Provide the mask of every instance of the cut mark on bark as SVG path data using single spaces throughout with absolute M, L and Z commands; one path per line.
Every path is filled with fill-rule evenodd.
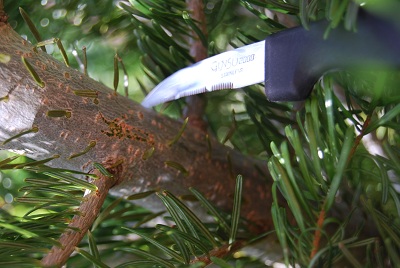
M 71 156 L 68 157 L 68 159 L 72 159 L 83 155 L 90 151 L 96 144 L 96 141 L 92 140 L 94 141 L 90 141 L 89 145 L 81 152 L 76 153 L 71 155 Z
M 116 137 L 120 139 L 126 138 L 137 141 L 141 142 L 145 142 L 150 145 L 154 145 L 154 136 L 145 131 L 140 128 L 130 125 L 125 122 L 123 118 L 116 118 L 112 120 L 107 119 L 101 114 L 100 114 L 102 121 L 108 125 L 109 129 L 108 131 L 102 130 L 101 132 L 110 137 Z
M 37 126 L 33 126 L 31 129 L 24 131 L 23 131 L 16 135 L 11 137 L 8 139 L 2 142 L 2 145 L 4 145 L 9 142 L 22 136 L 28 134 L 32 133 L 36 133 L 40 130 L 39 129 Z
M 49 117 L 53 117 L 57 118 L 62 117 L 71 118 L 72 112 L 68 110 L 50 110 L 46 112 L 46 115 Z
M 30 63 L 26 60 L 24 56 L 21 56 L 21 59 L 24 65 L 34 80 L 39 86 L 39 87 L 43 88 L 45 85 L 45 84 L 36 72 Z

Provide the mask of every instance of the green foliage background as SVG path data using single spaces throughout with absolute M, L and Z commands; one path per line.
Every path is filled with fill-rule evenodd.
M 238 219 L 234 216 L 213 212 L 216 223 L 201 223 L 170 194 L 158 194 L 164 203 L 173 208 L 167 222 L 178 226 L 179 233 L 165 225 L 143 224 L 158 216 L 124 200 L 109 198 L 102 213 L 76 255 L 67 263 L 72 267 L 96 266 L 105 267 L 122 262 L 131 267 L 162 267 L 187 266 L 191 257 L 205 255 L 212 249 L 233 241 L 238 237 L 254 248 L 266 237 L 276 237 L 282 249 L 281 255 L 269 257 L 289 265 L 312 266 L 338 266 L 346 263 L 356 267 L 393 267 L 400 262 L 400 218 L 399 178 L 400 172 L 399 123 L 400 114 L 398 72 L 340 72 L 326 75 L 318 83 L 309 99 L 302 104 L 286 103 L 271 103 L 266 100 L 259 85 L 233 92 L 227 91 L 207 93 L 208 106 L 204 117 L 209 123 L 210 129 L 222 142 L 245 153 L 265 160 L 275 182 L 272 192 L 275 197 L 281 191 L 290 206 L 287 211 L 274 202 L 272 210 L 275 230 L 256 239 L 239 226 L 236 234 Z M 47 0 L 36 1 L 5 1 L 5 9 L 15 30 L 35 44 L 33 36 L 19 14 L 18 7 L 25 8 L 44 39 L 59 37 L 67 51 L 73 67 L 80 68 L 78 61 L 73 59 L 71 51 L 76 50 L 82 60 L 81 46 L 87 46 L 89 75 L 113 88 L 113 57 L 117 51 L 126 66 L 129 79 L 129 96 L 138 101 L 156 84 L 175 71 L 193 62 L 188 53 L 188 39 L 192 32 L 197 32 L 196 23 L 187 15 L 185 1 L 138 0 L 134 1 L 67 1 Z M 66 219 L 74 214 L 83 189 L 91 186 L 78 183 L 70 171 L 49 169 L 40 163 L 19 158 L 15 160 L 6 152 L 1 152 L 0 165 L 2 184 L 2 197 L 9 193 L 18 198 L 12 203 L 1 200 L 0 239 L 0 265 L 34 266 L 66 226 Z M 313 20 L 329 19 L 333 28 L 344 23 L 352 31 L 359 3 L 349 1 L 212 0 L 204 1 L 209 33 L 207 38 L 199 33 L 193 37 L 203 39 L 211 56 L 230 48 L 254 42 L 285 28 L 275 17 L 270 18 L 265 15 L 265 9 L 285 15 L 291 23 L 306 26 Z M 261 267 L 271 264 L 259 255 L 246 254 L 242 251 L 223 259 L 212 259 L 220 267 Z M 390 18 L 395 1 L 365 1 L 365 8 Z M 156 109 L 170 116 L 179 118 L 185 102 L 181 100 Z M 376 155 L 370 146 L 358 140 L 369 133 L 383 155 Z M 317 251 L 312 255 L 315 233 L 320 228 L 322 238 Z M 63 60 L 56 46 L 48 45 L 48 49 L 57 59 Z M 205 206 L 213 207 L 196 194 Z M 117 90 L 125 95 L 122 83 Z M 131 239 L 134 234 L 145 239 Z M 262 256 L 272 255 L 266 250 Z

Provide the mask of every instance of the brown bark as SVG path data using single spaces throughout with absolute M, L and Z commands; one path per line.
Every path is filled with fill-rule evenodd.
M 0 149 L 17 150 L 34 159 L 43 159 L 57 154 L 61 156 L 49 162 L 50 166 L 89 172 L 94 161 L 109 166 L 119 162 L 118 182 L 109 192 L 116 196 L 126 196 L 143 191 L 157 189 L 166 189 L 179 196 L 188 193 L 187 188 L 193 187 L 205 194 L 216 205 L 225 210 L 231 210 L 236 175 L 242 174 L 244 178 L 244 187 L 242 207 L 242 216 L 247 219 L 253 231 L 258 232 L 272 229 L 272 222 L 270 212 L 271 197 L 270 188 L 272 181 L 267 173 L 266 163 L 249 158 L 220 144 L 212 139 L 208 140 L 205 133 L 188 125 L 181 137 L 174 143 L 169 142 L 177 135 L 182 123 L 160 115 L 123 96 L 117 95 L 110 89 L 79 72 L 67 67 L 42 51 L 34 49 L 30 43 L 24 40 L 7 24 L 0 22 L 0 53 L 12 57 L 9 62 L 0 62 Z M 149 197 L 140 204 L 153 210 L 162 209 L 161 203 L 154 197 Z M 3 144 L 1 142 L 33 128 L 37 130 L 21 136 Z M 39 86 L 41 82 L 36 82 L 30 72 L 37 73 L 38 78 L 44 83 L 44 87 Z M 21 57 L 31 65 L 34 71 L 29 72 Z
M 86 195 L 78 210 L 79 212 L 70 222 L 67 229 L 61 236 L 59 240 L 61 247 L 54 246 L 46 256 L 41 260 L 43 267 L 61 267 L 68 259 L 73 252 L 75 248 L 83 238 L 88 230 L 92 225 L 101 209 L 109 190 L 115 183 L 118 174 L 114 172 L 113 177 L 107 177 L 96 171 L 95 173 L 99 178 L 92 182 L 98 189 Z
M 207 129 L 207 124 L 203 117 L 205 112 L 206 106 L 206 97 L 200 94 L 186 97 L 186 105 L 184 112 L 184 116 L 191 118 L 191 125 L 196 127 L 201 130 L 205 132 Z M 188 9 L 191 13 L 191 17 L 196 21 L 199 28 L 204 36 L 206 37 L 208 36 L 205 17 L 203 0 L 187 0 Z M 196 35 L 193 31 L 192 35 L 194 36 L 190 40 L 189 44 L 190 46 L 190 54 L 196 62 L 200 61 L 206 58 L 208 55 L 207 47 L 204 46 L 201 41 Z

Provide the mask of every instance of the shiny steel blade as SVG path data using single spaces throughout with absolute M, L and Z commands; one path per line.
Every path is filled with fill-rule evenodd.
M 222 53 L 212 57 L 208 58 L 181 70 L 168 77 L 155 87 L 146 97 L 141 104 L 145 107 L 151 107 L 158 104 L 188 96 L 216 90 L 229 89 L 234 89 L 258 83 L 264 82 L 265 46 L 265 41 L 261 41 L 253 44 Z

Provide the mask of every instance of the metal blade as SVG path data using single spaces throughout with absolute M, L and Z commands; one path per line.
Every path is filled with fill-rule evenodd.
M 152 90 L 141 103 L 145 107 L 151 107 L 158 104 L 188 96 L 216 90 L 240 88 L 246 86 L 263 82 L 265 74 L 264 70 L 265 60 L 265 41 L 259 42 L 216 55 L 201 61 L 177 72 L 165 79 Z

